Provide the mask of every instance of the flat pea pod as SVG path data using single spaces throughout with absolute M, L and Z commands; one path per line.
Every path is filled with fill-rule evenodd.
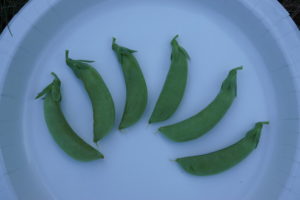
M 94 139 L 93 139 L 95 143 L 102 139 L 105 135 L 106 136 L 113 127 L 115 120 L 115 109 L 113 100 L 111 95 L 104 81 L 98 72 L 91 65 L 87 64 L 94 61 L 80 60 L 74 60 L 69 57 L 69 52 L 70 51 L 66 50 L 66 62 L 68 66 L 72 69 L 77 78 L 79 78 L 83 83 L 92 104 L 93 113 L 93 117 L 94 123 L 93 122 Z
M 63 151 L 73 158 L 80 161 L 90 161 L 104 158 L 103 154 L 102 154 L 97 150 L 88 144 L 75 133 L 66 120 L 61 110 L 60 104 L 61 100 L 61 96 L 60 87 L 61 83 L 59 79 L 53 72 L 54 79 L 52 83 L 47 86 L 44 90 L 37 95 L 36 99 L 45 96 L 44 101 L 44 115 L 47 126 L 53 138 Z
M 178 35 L 176 35 L 171 42 L 172 49 L 171 58 L 171 63 L 169 71 L 162 90 L 156 104 L 153 112 L 149 120 L 149 123 L 152 123 L 164 121 L 171 117 L 177 109 L 183 97 L 186 86 L 188 71 L 188 64 L 189 56 L 185 49 L 180 46 L 177 41 Z
M 125 107 L 121 121 L 118 129 L 123 129 L 128 127 L 132 125 L 138 121 L 141 117 L 145 110 L 147 103 L 147 98 L 148 96 L 146 83 L 143 74 L 137 61 L 133 54 L 135 51 L 118 45 L 115 38 L 113 38 L 112 48 L 116 54 L 118 60 L 121 65 L 125 81 L 126 87 L 126 102 Z
M 259 142 L 260 137 L 262 128 L 264 124 L 269 124 L 269 122 L 257 122 L 253 128 L 247 132 L 246 136 L 234 144 L 223 149 L 210 153 L 202 155 L 186 157 L 181 158 L 177 158 L 176 161 L 185 171 L 191 174 L 199 176 L 203 176 L 216 174 L 224 171 L 236 165 L 246 158 L 257 146 Z
M 203 135 L 213 128 L 222 118 L 230 107 L 235 98 L 237 94 L 237 85 L 236 81 L 237 77 L 237 70 L 241 70 L 243 67 L 238 67 L 231 70 L 226 78 L 223 82 L 220 91 L 213 101 L 205 108 L 197 114 L 187 119 L 177 123 L 159 128 L 159 131 L 163 133 L 166 137 L 174 141 L 178 142 L 182 142 L 195 139 Z

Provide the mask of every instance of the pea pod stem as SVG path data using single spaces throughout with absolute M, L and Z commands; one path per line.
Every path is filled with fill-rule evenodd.
M 116 55 L 121 66 L 123 73 L 125 81 L 126 89 L 126 100 L 125 107 L 121 121 L 119 127 L 120 130 L 128 127 L 136 123 L 141 117 L 145 110 L 147 104 L 147 100 L 148 96 L 146 83 L 142 72 L 140 67 L 136 59 L 133 54 L 133 53 L 137 51 L 120 46 L 116 42 L 116 38 L 113 38 L 112 48 Z
M 59 79 L 55 73 L 51 73 L 54 77 L 53 82 L 48 85 L 45 89 L 36 96 L 36 99 L 45 96 L 44 101 L 44 115 L 47 126 L 53 138 L 63 151 L 73 158 L 80 161 L 88 161 L 105 158 L 102 154 L 97 150 L 88 144 L 75 133 L 66 120 L 61 110 L 60 104 L 61 100 L 61 94 L 60 89 L 61 83 Z
M 92 66 L 88 64 L 94 61 L 86 60 L 74 60 L 69 57 L 69 52 L 67 49 L 65 53 L 66 58 L 66 62 L 68 66 L 72 69 L 77 78 L 81 80 L 88 94 L 90 100 L 92 104 L 93 114 L 93 118 L 94 122 L 93 124 L 94 138 L 94 142 L 96 143 L 108 134 L 113 127 L 115 119 L 115 109 L 113 100 L 108 88 L 105 83 L 100 74 Z
M 170 68 L 163 87 L 154 109 L 152 114 L 149 120 L 149 123 L 152 123 L 164 121 L 170 118 L 174 114 L 178 107 L 183 97 L 186 86 L 188 73 L 188 64 L 189 56 L 185 49 L 180 46 L 177 41 L 178 35 L 176 35 L 171 42 L 172 49 L 171 58 L 171 63 Z
M 220 90 L 218 94 L 212 102 L 208 106 L 198 113 L 191 117 L 180 122 L 170 125 L 158 128 L 160 129 L 158 130 L 168 138 L 174 141 L 178 142 L 182 142 L 192 140 L 202 136 L 213 128 L 223 117 L 232 104 L 237 95 L 237 80 L 236 74 L 237 76 L 237 71 L 242 69 L 242 66 L 240 66 L 229 71 L 229 72 L 226 78 L 223 82 Z
M 245 136 L 240 140 L 234 144 L 227 147 L 223 149 L 210 153 L 202 155 L 192 156 L 180 158 L 177 158 L 176 161 L 185 171 L 191 174 L 199 176 L 204 176 L 216 174 L 224 171 L 231 168 L 239 163 L 247 157 L 257 146 L 259 142 L 260 137 L 262 128 L 264 124 L 270 124 L 266 121 L 264 122 L 257 122 L 253 128 L 247 132 Z

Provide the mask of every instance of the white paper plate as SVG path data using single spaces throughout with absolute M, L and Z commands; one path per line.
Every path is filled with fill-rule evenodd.
M 0 115 L 0 140 L 5 170 L 1 178 L 0 199 L 17 199 L 39 200 L 43 199 L 102 200 L 167 200 L 198 199 L 215 200 L 224 199 L 237 200 L 300 199 L 299 142 L 299 83 L 300 71 L 298 67 L 300 44 L 297 29 L 284 9 L 274 0 L 237 0 L 233 1 L 217 0 L 153 0 L 149 1 L 127 0 L 112 0 L 108 1 L 90 0 L 81 1 L 33 0 L 15 17 L 10 25 L 13 37 L 5 29 L 0 40 L 0 87 L 1 92 Z M 125 87 L 120 67 L 111 49 L 111 36 L 117 37 L 119 44 L 138 50 L 136 56 L 140 63 L 146 79 L 149 91 L 149 103 L 143 118 L 135 125 L 121 133 L 115 128 L 110 135 L 100 142 L 99 149 L 107 156 L 104 160 L 86 163 L 78 162 L 68 157 L 53 141 L 44 123 L 41 100 L 34 100 L 35 95 L 52 80 L 49 72 L 55 71 L 62 80 L 63 110 L 68 120 L 81 137 L 92 144 L 92 115 L 89 100 L 82 86 L 64 62 L 64 49 L 70 49 L 71 58 L 96 60 L 94 65 L 102 75 L 112 93 L 115 102 L 117 114 L 117 124 L 123 111 L 125 96 Z M 210 133 L 194 141 L 182 143 L 173 143 L 155 132 L 159 126 L 175 122 L 191 115 L 205 107 L 216 95 L 229 69 L 242 65 L 245 69 L 238 72 L 238 97 L 225 117 Z M 178 157 L 205 153 L 222 148 L 238 140 L 259 120 L 268 120 L 272 123 L 264 128 L 259 146 L 250 156 L 237 166 L 221 174 L 205 177 L 195 177 L 186 173 L 175 163 L 169 160 Z M 181 35 L 178 40 L 191 56 L 188 84 L 183 102 L 174 116 L 166 122 L 147 126 L 147 121 L 156 101 L 169 67 L 170 47 L 170 39 L 177 34 Z

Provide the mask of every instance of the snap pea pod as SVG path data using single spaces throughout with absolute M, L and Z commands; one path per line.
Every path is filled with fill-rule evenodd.
M 180 46 L 177 41 L 178 35 L 176 35 L 171 42 L 172 47 L 171 60 L 171 65 L 166 79 L 162 90 L 156 104 L 153 112 L 148 123 L 152 123 L 164 121 L 171 117 L 177 109 L 183 97 L 186 86 L 188 71 L 188 62 L 189 56 L 185 49 Z
M 61 110 L 60 104 L 61 98 L 60 87 L 61 83 L 58 77 L 54 73 L 50 73 L 54 76 L 53 82 L 47 86 L 44 90 L 37 95 L 36 99 L 45 96 L 44 101 L 44 115 L 46 123 L 51 134 L 53 138 L 63 151 L 73 158 L 80 161 L 89 161 L 104 158 L 103 154 L 102 154 L 94 148 L 88 144 L 75 133 L 66 120 Z
M 195 139 L 203 135 L 213 128 L 222 118 L 230 107 L 235 98 L 237 94 L 237 85 L 236 80 L 237 70 L 241 70 L 243 67 L 238 67 L 231 70 L 226 78 L 223 82 L 219 93 L 211 103 L 205 108 L 197 114 L 187 119 L 177 123 L 159 128 L 160 132 L 170 139 L 177 142 L 182 142 Z
M 121 65 L 125 81 L 126 87 L 126 102 L 124 112 L 118 129 L 123 129 L 128 127 L 132 125 L 138 121 L 141 117 L 146 107 L 147 103 L 147 88 L 145 80 L 139 65 L 136 59 L 133 55 L 135 51 L 118 45 L 115 38 L 113 38 L 112 48 L 116 54 L 118 60 Z
M 269 122 L 259 122 L 255 124 L 255 127 L 248 131 L 245 137 L 240 140 L 234 144 L 228 147 L 218 151 L 202 155 L 186 157 L 181 158 L 177 158 L 176 161 L 185 171 L 191 174 L 199 176 L 203 176 L 216 174 L 226 170 L 236 165 L 248 156 L 257 146 L 259 142 L 260 137 L 263 124 L 269 124 Z
M 66 50 L 66 62 L 68 66 L 72 69 L 77 78 L 79 78 L 83 83 L 92 104 L 93 113 L 93 117 L 94 123 L 93 122 L 94 139 L 93 139 L 95 143 L 102 139 L 103 137 L 107 135 L 112 128 L 114 124 L 115 118 L 115 112 L 114 103 L 111 95 L 105 83 L 100 75 L 96 70 L 96 69 L 86 63 L 92 62 L 94 61 L 80 60 L 74 60 L 69 57 L 69 52 L 70 51 Z

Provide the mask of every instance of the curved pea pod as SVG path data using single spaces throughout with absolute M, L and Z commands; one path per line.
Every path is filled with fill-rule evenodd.
M 236 97 L 237 93 L 237 70 L 241 70 L 243 67 L 238 67 L 231 70 L 226 78 L 223 82 L 220 91 L 213 101 L 205 108 L 197 114 L 187 119 L 177 123 L 159 128 L 160 132 L 170 139 L 177 142 L 182 142 L 195 139 L 203 135 L 213 128 L 222 118 L 230 107 L 232 103 Z
M 93 114 L 93 118 L 94 122 L 93 124 L 94 138 L 94 142 L 98 142 L 100 140 L 109 133 L 109 132 L 113 127 L 115 119 L 115 109 L 113 100 L 108 88 L 99 73 L 91 65 L 87 64 L 94 61 L 80 60 L 74 60 L 69 57 L 69 52 L 70 51 L 66 50 L 66 62 L 68 66 L 72 69 L 77 78 L 79 78 L 83 83 L 92 104 Z
M 223 149 L 210 153 L 202 155 L 186 157 L 181 158 L 177 158 L 176 161 L 185 171 L 191 174 L 199 176 L 203 176 L 216 174 L 224 171 L 236 165 L 246 158 L 257 146 L 259 142 L 260 137 L 262 128 L 264 124 L 269 124 L 269 122 L 259 122 L 255 124 L 255 127 L 248 131 L 245 137 L 240 140 L 234 144 Z
M 61 110 L 60 104 L 61 98 L 60 87 L 61 83 L 58 77 L 53 73 L 51 74 L 55 77 L 52 83 L 47 86 L 44 90 L 37 95 L 36 99 L 45 96 L 44 101 L 44 115 L 47 126 L 53 138 L 63 151 L 73 158 L 80 161 L 88 161 L 105 158 L 102 154 L 94 148 L 88 144 L 75 133 L 66 120 Z
M 147 88 L 145 80 L 143 74 L 137 61 L 133 54 L 135 51 L 118 45 L 115 38 L 113 38 L 112 48 L 116 54 L 118 60 L 121 65 L 125 81 L 126 87 L 126 102 L 125 107 L 121 121 L 118 129 L 123 129 L 128 127 L 132 125 L 138 121 L 141 117 L 145 110 L 147 103 Z
M 171 59 L 171 65 L 166 79 L 162 90 L 156 104 L 153 112 L 148 123 L 152 123 L 164 121 L 171 117 L 177 109 L 183 97 L 186 86 L 188 71 L 188 64 L 189 56 L 185 49 L 181 47 L 176 40 L 178 36 L 177 34 L 171 41 L 172 50 Z

